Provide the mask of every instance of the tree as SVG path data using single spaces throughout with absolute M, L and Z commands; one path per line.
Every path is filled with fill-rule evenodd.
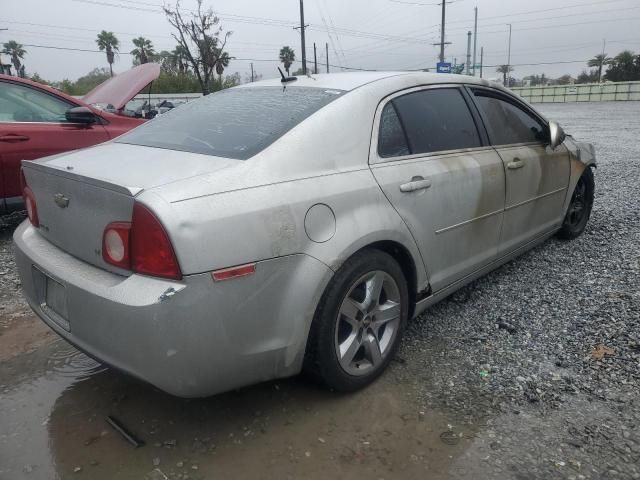
M 68 80 L 64 80 L 54 85 L 57 88 L 68 94 L 80 96 L 84 95 L 98 85 L 110 78 L 110 71 L 106 68 L 94 68 L 91 72 L 79 78 L 74 82 Z
M 236 72 L 234 74 L 226 76 L 221 84 L 221 86 L 223 89 L 227 88 L 231 88 L 241 84 L 241 78 L 240 73 Z
M 638 69 L 635 54 L 631 51 L 625 50 L 614 57 L 609 64 L 609 67 L 605 75 L 606 79 L 614 82 L 627 81 L 632 81 L 640 78 L 640 72 Z
M 600 75 L 598 69 L 593 69 L 589 71 L 584 70 L 579 74 L 575 82 L 581 84 L 584 83 L 594 83 L 600 81 Z
M 106 53 L 107 60 L 109 64 L 110 75 L 113 76 L 113 71 L 112 66 L 115 60 L 115 56 L 119 49 L 119 41 L 113 32 L 108 32 L 103 30 L 97 35 L 96 43 L 101 51 L 105 51 Z
M 574 83 L 574 79 L 569 74 L 565 74 L 555 80 L 554 83 L 557 85 L 566 85 Z
M 137 47 L 130 52 L 133 57 L 137 60 L 139 64 L 143 64 L 147 63 L 154 57 L 155 53 L 152 42 L 144 37 L 139 37 L 132 40 L 133 44 Z
M 503 85 L 508 86 L 507 83 L 507 75 L 515 69 L 509 65 L 501 65 L 495 70 L 499 73 L 503 73 Z
M 22 45 L 13 40 L 3 43 L 3 48 L 2 53 L 11 57 L 11 62 L 16 70 L 16 74 L 19 75 L 21 71 L 22 63 L 21 61 L 26 53 Z
M 211 8 L 203 10 L 203 0 L 197 0 L 197 9 L 191 12 L 190 18 L 186 18 L 181 10 L 180 0 L 176 0 L 175 9 L 165 6 L 163 8 L 167 19 L 177 32 L 172 35 L 179 45 L 201 86 L 202 92 L 205 96 L 211 92 L 213 76 L 221 57 L 224 55 L 227 41 L 232 32 L 227 32 L 222 36 L 222 29 L 219 25 L 220 21 Z
M 177 68 L 178 73 L 184 73 L 189 70 L 188 62 L 187 51 L 182 45 L 177 45 L 175 49 L 171 52 L 172 56 L 172 63 L 174 68 Z
M 219 76 L 220 83 L 221 81 L 222 83 L 222 75 L 224 71 L 224 70 L 229 64 L 232 57 L 229 56 L 227 52 L 223 52 L 218 58 L 216 62 L 216 72 Z
M 600 82 L 602 78 L 602 72 L 604 65 L 609 65 L 612 59 L 605 53 L 601 54 L 598 54 L 587 62 L 588 67 L 598 67 L 598 82 Z
M 279 53 L 279 59 L 281 63 L 283 63 L 288 76 L 290 75 L 290 68 L 292 64 L 295 60 L 295 51 L 288 46 L 283 46 Z

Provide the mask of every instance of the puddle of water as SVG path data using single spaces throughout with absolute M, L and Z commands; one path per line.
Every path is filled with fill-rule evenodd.
M 455 422 L 433 412 L 420 412 L 420 407 L 407 398 L 392 369 L 379 381 L 367 390 L 351 395 L 336 395 L 300 378 L 256 386 L 206 399 L 188 400 L 175 398 L 117 372 L 105 369 L 58 339 L 34 353 L 17 357 L 0 368 L 0 383 L 3 392 L 0 404 L 0 480 L 83 478 L 100 479 L 127 478 L 142 479 L 156 467 L 171 479 L 187 473 L 191 478 L 325 478 L 329 477 L 416 478 L 445 478 L 453 459 L 464 451 L 472 434 L 468 432 L 455 442 L 442 442 L 441 435 Z M 112 414 L 147 445 L 135 449 L 110 427 L 104 419 Z

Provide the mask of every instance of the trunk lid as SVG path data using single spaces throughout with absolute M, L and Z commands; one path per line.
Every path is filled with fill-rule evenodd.
M 131 220 L 135 198 L 143 190 L 231 167 L 243 162 L 204 155 L 123 144 L 108 143 L 100 146 L 35 161 L 23 161 L 25 178 L 35 197 L 40 225 L 39 232 L 50 242 L 68 253 L 93 265 L 115 273 L 126 274 L 130 273 L 106 263 L 102 258 L 102 238 L 105 227 L 111 222 Z
M 160 65 L 155 63 L 146 63 L 138 66 L 132 69 L 117 75 L 97 86 L 82 98 L 82 101 L 88 104 L 111 104 L 117 110 L 122 110 L 127 103 L 149 84 L 157 79 L 160 73 Z

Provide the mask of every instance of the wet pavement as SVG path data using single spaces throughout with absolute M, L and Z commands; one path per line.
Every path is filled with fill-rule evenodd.
M 632 339 L 620 344 L 619 337 L 638 335 L 637 257 L 640 225 L 633 195 L 640 149 L 640 101 L 633 104 L 545 105 L 540 110 L 557 119 L 580 139 L 595 139 L 602 165 L 597 174 L 597 206 L 587 234 L 573 244 L 553 240 L 468 287 L 428 311 L 410 329 L 398 357 L 380 380 L 364 391 L 345 396 L 328 392 L 303 378 L 271 382 L 205 399 L 181 400 L 96 363 L 55 336 L 31 313 L 21 296 L 10 251 L 11 225 L 0 225 L 0 480 L 43 479 L 108 479 L 323 478 L 420 479 L 471 478 L 640 478 L 634 466 L 640 464 L 639 364 Z M 135 448 L 106 423 L 106 416 L 114 416 L 146 445 Z M 614 345 L 615 356 L 594 360 L 590 356 L 592 345 L 600 342 Z M 564 298 L 537 282 L 572 290 Z M 499 328 L 497 321 L 513 324 L 513 331 Z M 585 340 L 572 330 L 590 333 Z M 590 295 L 596 287 L 607 295 Z M 605 256 L 614 254 L 621 266 Z M 616 320 L 610 332 L 607 322 Z
M 394 380 L 393 370 L 380 382 L 363 392 L 349 396 L 335 395 L 301 379 L 269 383 L 206 399 L 192 400 L 177 399 L 119 373 L 108 370 L 56 339 L 33 353 L 17 357 L 3 366 L 1 382 L 4 386 L 0 411 L 0 479 L 53 479 L 58 478 L 125 479 L 164 478 L 156 469 L 169 478 L 407 478 L 445 478 L 452 462 L 472 439 L 472 428 L 461 429 L 451 418 L 431 412 L 418 411 L 405 395 L 401 384 Z M 136 449 L 105 422 L 107 415 L 115 417 L 146 444 Z

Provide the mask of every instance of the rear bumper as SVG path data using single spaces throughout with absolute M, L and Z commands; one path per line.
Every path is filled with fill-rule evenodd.
M 146 381 L 171 394 L 186 397 L 206 396 L 257 382 L 296 374 L 300 371 L 310 324 L 318 301 L 333 272 L 315 258 L 300 254 L 258 262 L 255 275 L 222 282 L 213 282 L 209 273 L 188 276 L 179 282 L 136 275 L 125 277 L 96 268 L 65 253 L 44 239 L 27 221 L 14 232 L 15 254 L 25 296 L 36 314 L 58 334 L 94 358 Z M 65 322 L 46 306 L 42 286 L 43 273 L 63 286 L 66 305 Z

